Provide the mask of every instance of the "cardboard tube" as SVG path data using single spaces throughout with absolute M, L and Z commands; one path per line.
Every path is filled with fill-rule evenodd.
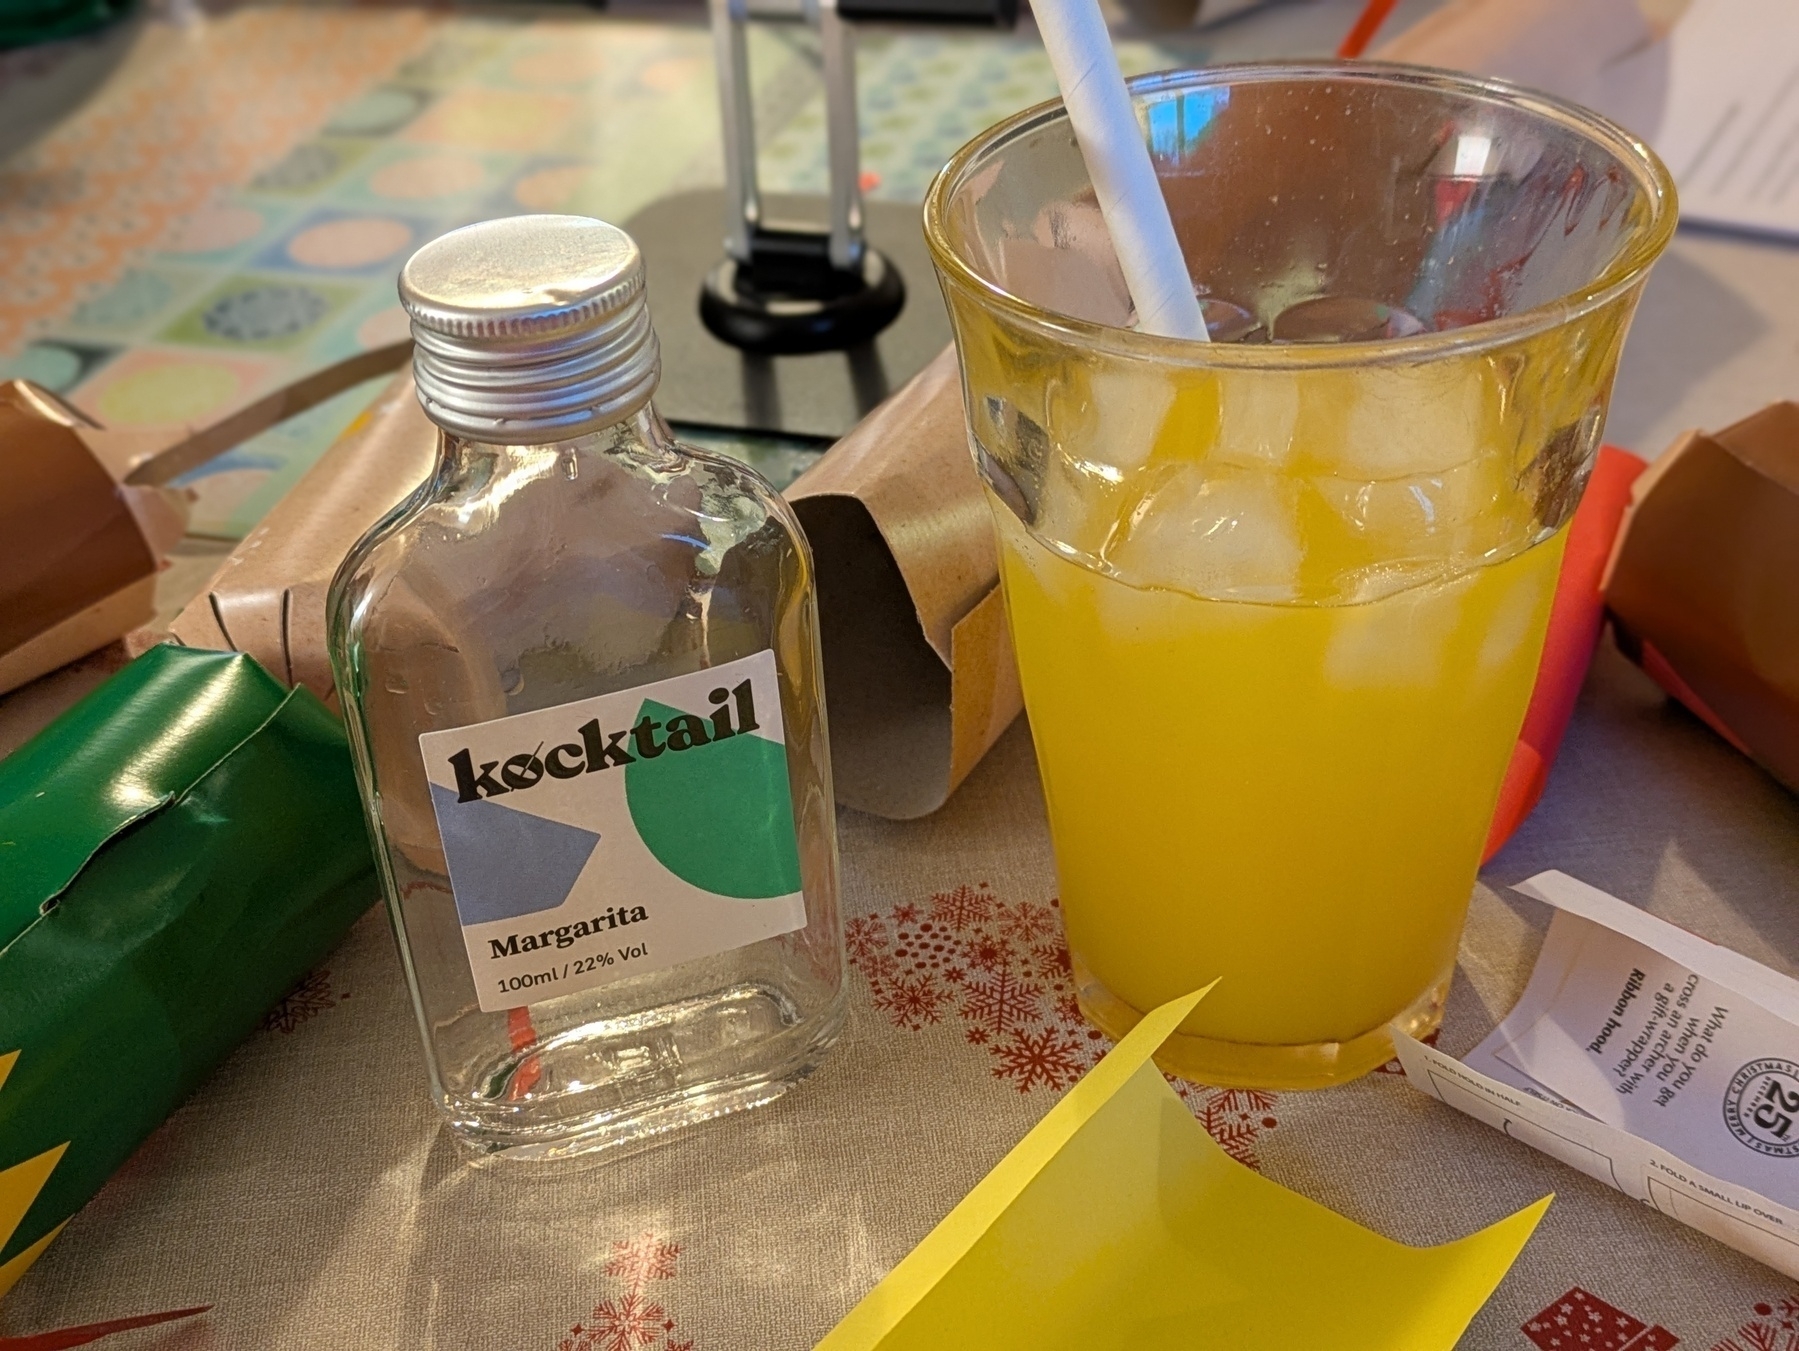
M 989 508 L 968 450 L 960 379 L 953 349 L 948 349 L 868 416 L 786 492 L 812 544 L 817 566 L 835 788 L 841 803 L 887 817 L 906 820 L 940 807 L 1019 712 L 1022 702 L 999 586 L 998 561 Z

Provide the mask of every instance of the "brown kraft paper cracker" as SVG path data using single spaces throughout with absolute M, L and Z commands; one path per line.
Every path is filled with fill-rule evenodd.
M 5 464 L 9 492 L 0 504 L 0 695 L 102 649 L 150 622 L 155 612 L 156 573 L 186 528 L 191 493 L 167 486 L 172 480 L 272 425 L 401 363 L 411 351 L 409 341 L 360 352 L 263 395 L 208 424 L 155 430 L 105 428 L 65 400 L 26 380 L 0 384 L 0 463 Z
M 786 492 L 806 530 L 816 559 L 836 795 L 844 804 L 894 819 L 920 817 L 939 808 L 1021 709 L 1022 701 L 998 581 L 998 561 L 988 504 L 969 454 L 960 380 L 953 349 L 948 349 L 860 423 Z
M 1001 598 L 991 520 L 968 449 L 954 352 L 947 351 L 861 423 L 788 490 L 816 555 L 837 796 L 847 805 L 897 819 L 925 815 L 940 806 L 1018 713 L 1021 700 Z M 307 685 L 330 702 L 334 695 L 325 642 L 325 596 L 336 567 L 356 539 L 430 472 L 437 434 L 418 407 L 409 374 L 401 376 L 240 545 L 171 628 L 188 645 L 247 651 L 279 677 Z
M 16 687 L 106 644 L 151 617 L 158 557 L 125 492 L 81 438 L 85 423 L 73 409 L 26 382 L 0 383 L 0 452 L 5 459 L 7 490 L 0 498 L 0 692 Z
M 340 562 L 361 535 L 429 475 L 436 456 L 437 432 L 419 406 L 409 368 L 395 379 L 225 560 L 206 587 L 177 617 L 170 629 L 177 641 L 190 646 L 246 652 L 286 684 L 303 684 L 336 709 L 335 691 L 326 642 L 326 592 Z
M 1604 589 L 1621 648 L 1663 687 L 1792 790 L 1799 791 L 1799 404 L 1783 401 L 1712 435 L 1691 431 L 1640 476 Z

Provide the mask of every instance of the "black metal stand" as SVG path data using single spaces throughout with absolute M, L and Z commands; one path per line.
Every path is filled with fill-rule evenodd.
M 736 429 L 765 434 L 834 440 L 937 355 L 951 340 L 946 311 L 935 284 L 926 285 L 932 271 L 915 204 L 878 201 L 866 202 L 865 228 L 868 246 L 915 284 L 899 315 L 871 339 L 837 350 L 781 353 L 753 350 L 720 339 L 705 322 L 702 280 L 720 270 L 717 224 L 725 209 L 726 194 L 717 189 L 696 189 L 662 198 L 622 224 L 641 243 L 647 270 L 649 303 L 662 351 L 663 375 L 656 397 L 658 410 L 673 423 Z M 824 198 L 769 195 L 762 200 L 769 216 L 784 221 L 822 221 L 829 208 Z
M 709 0 L 719 85 L 726 178 L 723 190 L 698 189 L 661 198 L 624 224 L 645 252 L 651 309 L 664 357 L 658 409 L 675 423 L 833 441 L 940 352 L 950 340 L 946 313 L 937 295 L 915 205 L 861 199 L 859 176 L 852 22 L 1012 24 L 1017 0 Z M 825 85 L 829 191 L 825 198 L 768 198 L 758 189 L 746 27 L 751 20 L 803 21 L 817 30 Z M 904 276 L 925 287 L 908 298 Z M 718 257 L 721 222 L 726 256 Z
M 864 242 L 858 267 L 837 269 L 829 257 L 829 235 L 823 232 L 757 226 L 751 236 L 751 260 L 746 264 L 728 255 L 706 275 L 700 299 L 700 316 L 709 331 L 724 341 L 749 352 L 784 354 L 847 349 L 870 340 L 898 316 L 905 302 L 905 285 L 897 268 L 885 255 Z
M 723 341 L 755 354 L 778 354 L 842 350 L 867 342 L 895 319 L 905 302 L 905 285 L 893 263 L 866 245 L 860 180 L 853 30 L 837 0 L 800 0 L 793 6 L 756 5 L 750 0 L 710 0 L 726 162 L 725 258 L 705 278 L 699 303 L 706 328 Z M 757 178 L 746 30 L 752 17 L 801 18 L 818 32 L 825 89 L 830 214 L 828 233 L 765 220 Z

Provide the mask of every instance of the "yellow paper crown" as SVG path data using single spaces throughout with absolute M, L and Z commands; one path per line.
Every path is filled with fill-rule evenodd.
M 1418 1249 L 1386 1239 L 1242 1166 L 1216 1145 L 1150 1060 L 1203 996 L 1204 990 L 1153 1011 L 1069 1093 L 819 1345 L 818 1351 L 1148 1351 L 1152 1348 L 1278 1351 L 1449 1351 L 1512 1264 L 1549 1204 L 1550 1197 L 1459 1241 Z

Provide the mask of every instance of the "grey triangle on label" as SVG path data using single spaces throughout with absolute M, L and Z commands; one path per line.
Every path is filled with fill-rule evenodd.
M 549 820 L 484 798 L 461 803 L 453 790 L 434 783 L 430 785 L 458 914 L 464 926 L 514 918 L 556 908 L 563 903 L 601 837 L 597 832 Z

